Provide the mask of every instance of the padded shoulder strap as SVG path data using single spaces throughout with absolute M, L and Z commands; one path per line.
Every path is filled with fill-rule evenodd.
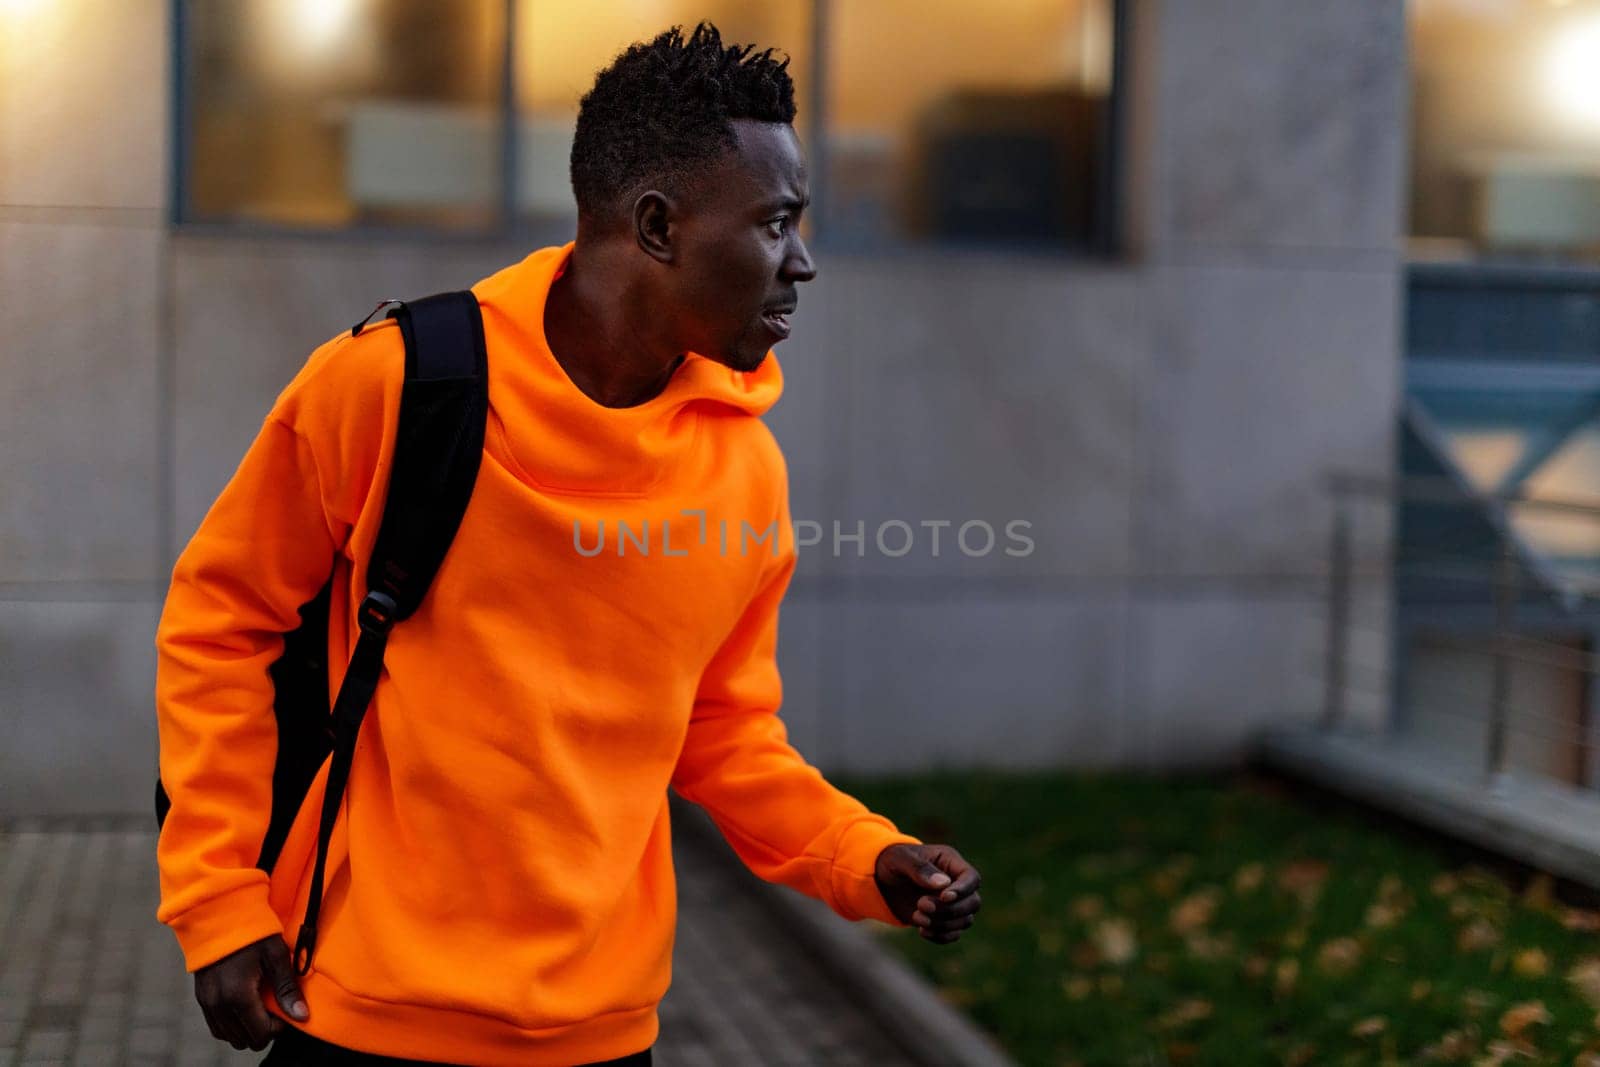
M 406 346 L 406 366 L 397 439 L 381 526 L 367 572 L 368 590 L 385 594 L 394 602 L 393 622 L 408 618 L 419 606 L 452 541 L 471 496 L 481 459 L 488 402 L 488 366 L 481 315 L 477 299 L 469 290 L 440 294 L 401 304 L 388 314 L 399 322 Z

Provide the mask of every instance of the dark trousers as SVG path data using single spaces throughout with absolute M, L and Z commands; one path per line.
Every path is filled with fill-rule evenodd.
M 322 1040 L 295 1028 L 286 1026 L 259 1067 L 451 1067 L 431 1062 L 384 1056 L 351 1050 Z M 648 1048 L 632 1055 L 577 1067 L 648 1067 L 652 1063 L 651 1050 Z

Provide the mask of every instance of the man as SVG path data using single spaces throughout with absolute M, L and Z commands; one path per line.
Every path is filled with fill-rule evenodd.
M 332 840 L 317 952 L 306 978 L 296 981 L 288 947 L 305 912 L 326 768 L 313 785 L 270 877 L 253 866 L 268 817 L 275 734 L 267 667 L 336 560 L 329 656 L 336 677 L 358 634 L 352 615 L 381 514 L 404 370 L 399 330 L 392 322 L 329 340 L 279 396 L 242 463 L 178 561 L 157 638 L 161 775 L 173 802 L 159 843 L 163 921 L 175 929 L 213 1034 L 241 1049 L 274 1046 L 268 1064 L 436 1062 L 504 1066 L 647 1062 L 669 980 L 675 911 L 667 787 L 704 806 L 754 873 L 824 900 L 841 915 L 915 926 L 932 942 L 954 942 L 979 908 L 979 873 L 950 846 L 925 844 L 827 783 L 786 741 L 775 658 L 778 607 L 796 563 L 783 456 L 759 416 L 777 399 L 783 379 L 768 346 L 787 336 L 799 285 L 816 273 L 797 226 L 809 198 L 786 59 L 723 42 L 703 23 L 686 40 L 677 28 L 621 54 L 582 101 L 571 160 L 580 221 L 573 244 L 542 250 L 476 284 L 489 353 L 491 410 L 481 469 L 461 528 L 420 610 L 393 632 Z

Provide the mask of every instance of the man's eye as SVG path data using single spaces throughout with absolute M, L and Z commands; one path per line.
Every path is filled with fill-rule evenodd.
M 782 236 L 787 229 L 788 219 L 786 215 L 769 221 L 767 225 L 773 236 Z

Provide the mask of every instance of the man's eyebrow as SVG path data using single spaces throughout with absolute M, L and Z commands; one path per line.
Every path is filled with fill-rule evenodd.
M 785 196 L 768 202 L 762 209 L 768 211 L 783 209 L 793 210 L 797 212 L 802 211 L 809 206 L 810 198 L 808 194 L 803 198 L 796 198 L 792 196 Z

